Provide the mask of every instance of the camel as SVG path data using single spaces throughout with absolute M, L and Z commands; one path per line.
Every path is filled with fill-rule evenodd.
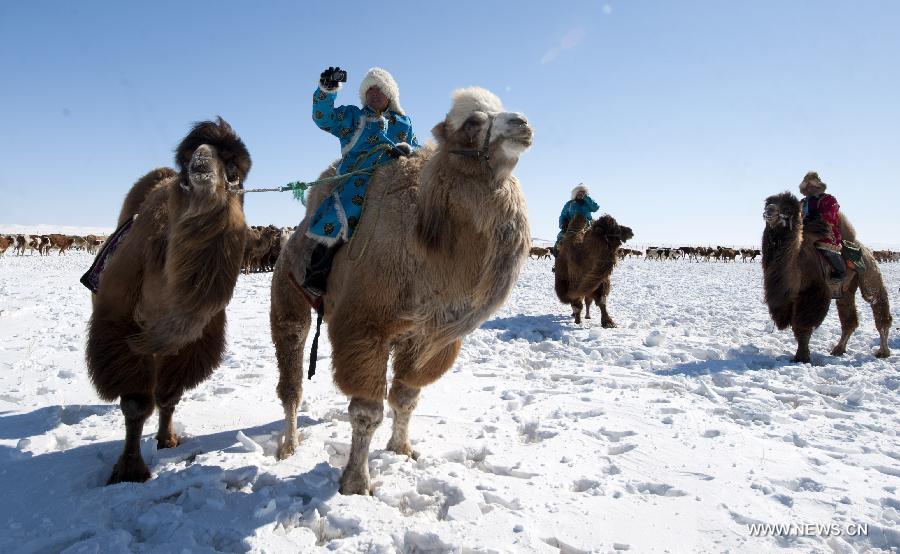
M 177 447 L 179 440 L 172 428 L 172 414 L 183 392 L 203 382 L 221 362 L 225 347 L 225 308 L 231 298 L 238 277 L 245 240 L 245 226 L 242 196 L 232 192 L 241 186 L 252 164 L 246 147 L 227 122 L 221 119 L 197 123 L 177 147 L 175 161 L 180 171 L 165 167 L 155 169 L 139 179 L 127 194 L 118 219 L 119 226 L 133 220 L 132 227 L 108 259 L 99 280 L 88 331 L 86 357 L 90 378 L 100 397 L 109 402 L 121 397 L 120 405 L 125 418 L 126 436 L 123 450 L 107 483 L 147 481 L 151 475 L 140 454 L 140 439 L 144 423 L 156 406 L 159 410 L 158 448 Z
M 501 101 L 490 91 L 476 87 L 454 91 L 451 112 L 431 131 L 438 144 L 429 144 L 409 156 L 379 167 L 371 177 L 364 211 L 351 241 L 337 252 L 324 296 L 324 318 L 333 350 L 333 379 L 338 388 L 351 399 L 348 408 L 352 429 L 351 451 L 338 488 L 342 494 L 371 494 L 367 458 L 373 433 L 382 420 L 384 396 L 393 410 L 393 430 L 386 449 L 416 458 L 408 436 L 410 419 L 422 388 L 435 381 L 453 365 L 465 337 L 505 302 L 529 253 L 530 237 L 524 196 L 512 172 L 521 154 L 532 144 L 532 129 L 523 115 L 504 111 Z M 306 218 L 281 253 L 274 270 L 271 300 L 271 327 L 280 375 L 277 391 L 285 412 L 284 437 L 276 455 L 281 459 L 292 455 L 297 445 L 297 410 L 301 402 L 303 346 L 311 324 L 311 309 L 298 288 L 304 277 L 303 240 L 311 215 L 333 187 L 318 186 L 310 196 Z M 392 351 L 394 379 L 388 393 L 387 363 Z M 334 175 L 333 165 L 324 175 Z
M 764 217 L 766 225 L 762 238 L 762 266 L 764 278 L 765 298 L 771 316 L 779 331 L 791 325 L 797 342 L 797 350 L 792 361 L 810 363 L 809 341 L 812 331 L 822 323 L 830 308 L 832 294 L 827 286 L 822 258 L 815 248 L 815 242 L 824 236 L 825 231 L 819 228 L 804 228 L 799 200 L 790 191 L 766 198 Z M 871 305 L 881 344 L 874 356 L 881 358 L 889 357 L 888 336 L 892 321 L 887 292 L 874 256 L 868 248 L 862 247 L 865 270 L 862 274 L 850 270 L 844 284 L 844 292 L 836 302 L 842 333 L 838 343 L 830 353 L 836 357 L 845 354 L 848 340 L 858 326 L 858 319 L 855 301 L 856 289 L 860 289 L 863 299 Z M 841 236 L 846 240 L 856 242 L 856 232 L 842 213 L 840 219 Z
M 550 259 L 551 255 L 551 249 L 542 247 L 531 247 L 529 251 L 529 258 L 536 256 L 538 260 L 545 258 Z
M 565 235 L 562 240 L 556 262 L 555 281 L 555 289 L 557 296 L 562 303 L 571 305 L 576 325 L 581 323 L 581 312 L 586 300 L 588 307 L 586 318 L 590 318 L 589 306 L 592 299 L 601 310 L 601 327 L 610 328 L 617 326 L 608 313 L 606 303 L 610 288 L 610 276 L 617 262 L 616 251 L 626 241 L 634 237 L 630 227 L 620 226 L 612 216 L 605 214 L 587 227 L 585 218 L 579 214 L 570 222 Z

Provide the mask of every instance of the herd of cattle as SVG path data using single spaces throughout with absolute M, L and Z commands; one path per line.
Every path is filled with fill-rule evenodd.
M 708 262 L 712 261 L 733 262 L 740 256 L 742 262 L 752 262 L 761 254 L 760 250 L 747 248 L 738 249 L 719 246 L 715 247 L 695 247 L 686 246 L 678 248 L 658 247 L 651 247 L 646 249 L 645 260 L 657 260 L 684 259 L 697 262 L 704 261 Z M 639 256 L 641 252 L 631 251 Z
M 70 250 L 85 251 L 94 255 L 106 240 L 107 236 L 95 235 L 80 236 L 59 234 L 39 235 L 11 234 L 0 234 L 0 255 L 4 255 L 8 250 L 17 255 L 33 254 L 37 253 L 42 256 L 51 254 L 51 250 L 56 249 L 60 255 Z M 272 270 L 282 247 L 295 231 L 294 227 L 279 228 L 269 224 L 269 226 L 253 226 L 249 228 L 242 265 L 244 273 L 268 271 Z
M 712 261 L 733 262 L 740 256 L 742 262 L 753 262 L 761 254 L 759 249 L 744 248 L 740 249 L 721 247 L 696 247 L 684 246 L 679 248 L 663 247 L 650 247 L 643 251 L 624 248 L 618 248 L 617 255 L 619 259 L 634 257 L 642 257 L 646 260 L 657 260 L 655 261 L 682 259 L 699 262 L 704 261 L 708 262 Z M 900 252 L 885 250 L 873 251 L 874 256 L 879 263 L 900 261 Z M 553 253 L 551 248 L 537 247 L 531 247 L 530 256 L 540 259 L 545 257 L 549 259 Z
M 80 236 L 59 234 L 35 235 L 15 234 L 17 235 L 0 235 L 0 255 L 5 254 L 11 247 L 16 255 L 23 255 L 28 251 L 32 256 L 36 250 L 41 256 L 49 255 L 52 249 L 57 249 L 60 255 L 71 249 L 82 250 L 95 254 L 107 238 L 104 236 L 92 235 Z
M 11 247 L 16 255 L 23 255 L 27 252 L 33 255 L 36 250 L 41 256 L 49 255 L 52 249 L 57 249 L 60 255 L 69 250 L 79 250 L 94 254 L 106 240 L 106 236 L 98 235 L 79 236 L 58 234 L 40 235 L 17 235 L 0 235 L 0 255 L 5 254 Z M 270 226 L 253 226 L 249 228 L 242 265 L 244 273 L 271 271 L 283 246 L 295 231 L 295 227 L 278 227 Z M 642 257 L 646 260 L 664 260 L 685 259 L 691 261 L 736 261 L 739 255 L 743 262 L 754 261 L 761 253 L 756 249 L 739 249 L 720 247 L 696 247 L 684 246 L 679 248 L 663 247 L 650 247 L 643 251 L 621 248 L 616 252 L 619 258 Z M 900 252 L 885 250 L 877 250 L 872 253 L 879 263 L 896 262 L 900 261 Z M 552 252 L 551 248 L 531 247 L 530 257 L 543 258 L 551 258 Z

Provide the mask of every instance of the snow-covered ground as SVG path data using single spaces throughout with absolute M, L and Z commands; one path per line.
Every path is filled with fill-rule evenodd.
M 175 413 L 185 443 L 172 450 L 155 451 L 155 416 L 145 428 L 144 453 L 155 477 L 147 483 L 104 486 L 125 435 L 119 407 L 98 401 L 86 374 L 82 350 L 91 300 L 77 279 L 92 259 L 83 252 L 64 256 L 0 257 L 0 552 L 240 551 L 427 552 L 768 552 L 863 552 L 900 550 L 900 339 L 893 329 L 891 359 L 874 359 L 877 336 L 866 304 L 860 306 L 861 324 L 844 359 L 827 355 L 839 334 L 835 310 L 812 338 L 814 364 L 790 364 L 795 345 L 790 332 L 774 332 L 762 300 L 760 264 L 626 261 L 616 270 L 610 308 L 618 329 L 600 329 L 598 316 L 577 327 L 553 294 L 549 261 L 529 261 L 507 305 L 466 340 L 456 366 L 424 392 L 410 430 L 418 462 L 382 450 L 390 433 L 389 415 L 376 434 L 370 461 L 375 490 L 374 497 L 343 497 L 335 491 L 351 443 L 345 398 L 332 387 L 327 370 L 306 382 L 301 417 L 303 441 L 295 456 L 279 463 L 274 457 L 283 412 L 275 393 L 277 373 L 268 324 L 270 274 L 242 276 L 229 311 L 228 358 L 211 379 L 186 395 Z M 867 536 L 817 536 L 751 537 L 749 523 L 785 524 L 868 525 Z M 900 263 L 882 266 L 894 307 L 899 304 Z M 326 340 L 320 351 L 325 369 L 331 352 Z

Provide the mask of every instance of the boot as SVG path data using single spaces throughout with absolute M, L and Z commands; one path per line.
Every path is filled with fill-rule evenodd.
M 327 287 L 327 282 L 330 272 L 335 254 L 340 244 L 329 247 L 318 243 L 311 252 L 309 261 L 307 265 L 305 276 L 302 286 L 303 290 L 310 296 L 312 300 L 316 300 L 325 295 Z

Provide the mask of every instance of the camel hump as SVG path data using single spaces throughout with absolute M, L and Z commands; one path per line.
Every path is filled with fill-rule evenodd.
M 570 222 L 569 227 L 570 230 L 575 230 L 577 231 L 583 229 L 587 224 L 587 220 L 584 215 L 579 213 L 574 216 Z
M 139 212 L 141 206 L 148 195 L 157 185 L 164 182 L 177 177 L 178 175 L 174 169 L 167 167 L 160 167 L 152 170 L 140 178 L 136 182 L 131 188 L 128 193 L 123 204 L 117 223 L 117 227 L 122 225 L 125 221 L 131 218 L 134 214 Z

